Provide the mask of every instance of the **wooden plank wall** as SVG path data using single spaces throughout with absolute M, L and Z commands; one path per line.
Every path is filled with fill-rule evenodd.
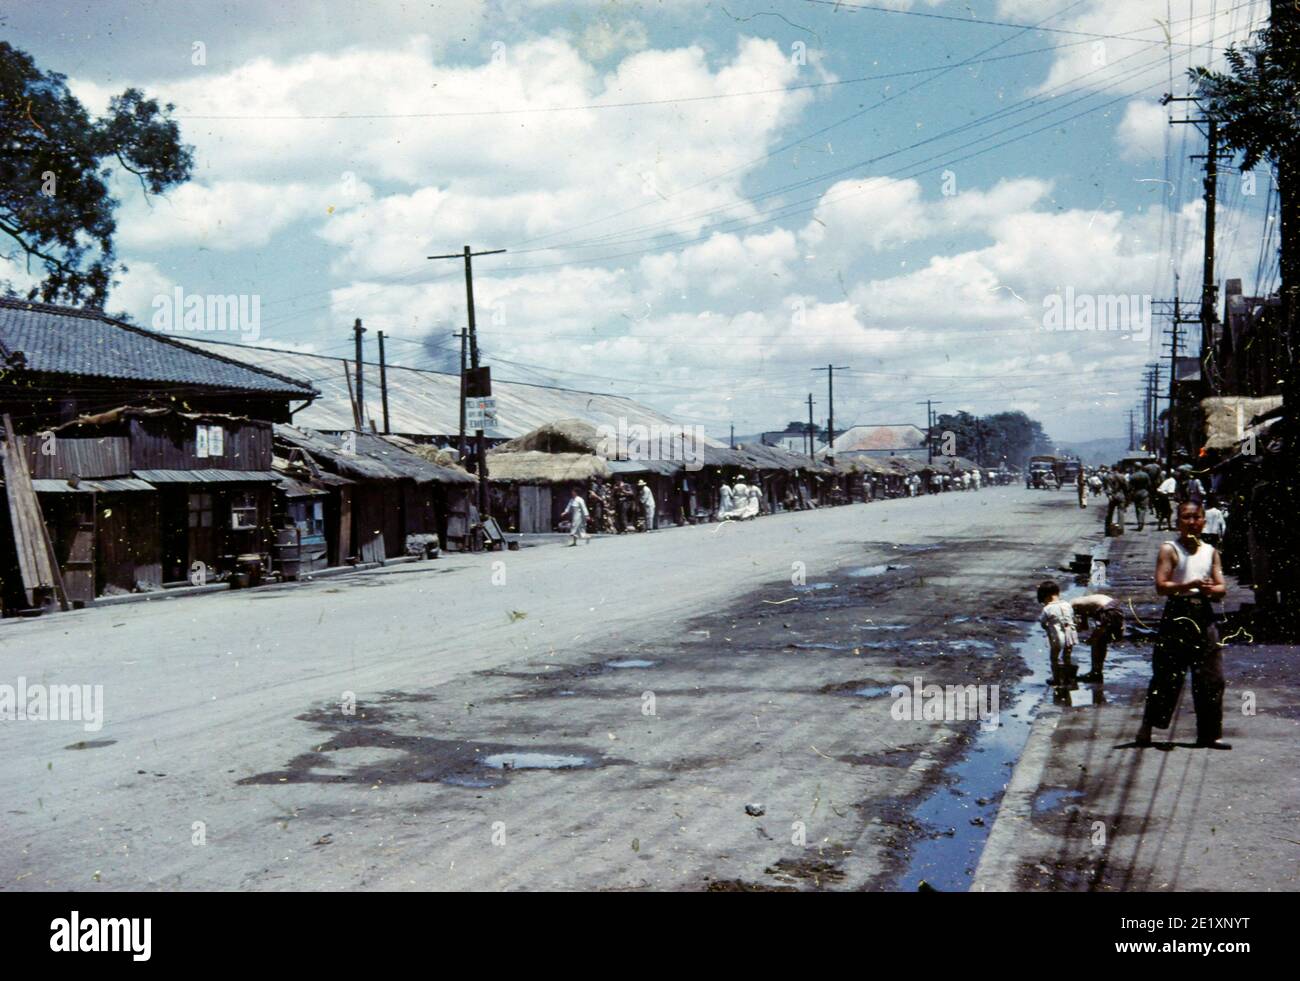
M 272 429 L 269 423 L 253 421 L 238 423 L 227 420 L 221 424 L 224 432 L 224 453 L 218 457 L 199 458 L 196 454 L 196 428 L 199 423 L 175 416 L 130 418 L 132 470 L 149 469 L 191 470 L 196 469 L 250 470 L 270 470 L 272 466 Z
M 93 438 L 79 437 L 45 436 L 38 434 L 16 437 L 25 450 L 25 456 L 33 479 L 56 479 L 77 476 L 82 478 L 119 477 L 130 476 L 131 469 L 130 438 L 123 436 Z

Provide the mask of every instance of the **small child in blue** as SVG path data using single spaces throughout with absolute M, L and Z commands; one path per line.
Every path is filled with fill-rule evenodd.
M 1072 651 L 1078 641 L 1077 628 L 1073 609 L 1070 603 L 1061 600 L 1059 586 L 1055 581 L 1045 580 L 1037 587 L 1037 599 L 1043 605 L 1039 620 L 1049 639 L 1053 683 L 1067 681 L 1072 666 Z

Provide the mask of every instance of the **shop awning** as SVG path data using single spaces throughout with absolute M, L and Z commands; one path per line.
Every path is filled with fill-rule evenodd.
M 135 476 L 152 484 L 229 483 L 240 483 L 261 482 L 272 483 L 280 480 L 281 476 L 273 471 L 244 471 L 209 469 L 198 469 L 194 470 L 134 470 Z
M 136 478 L 119 478 L 83 479 L 73 488 L 64 477 L 57 479 L 32 479 L 32 486 L 37 493 L 110 493 L 140 491 L 153 491 L 157 489 L 145 480 Z

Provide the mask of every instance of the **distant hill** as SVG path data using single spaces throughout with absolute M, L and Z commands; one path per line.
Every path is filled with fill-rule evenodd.
M 1114 463 L 1118 460 L 1130 455 L 1127 436 L 1115 438 L 1102 438 L 1071 443 L 1062 442 L 1057 444 L 1060 450 L 1069 455 L 1078 457 L 1085 466 L 1097 466 Z

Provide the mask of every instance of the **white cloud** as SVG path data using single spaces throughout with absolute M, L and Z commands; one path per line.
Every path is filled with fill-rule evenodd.
M 1170 124 L 1168 110 L 1155 102 L 1143 100 L 1134 100 L 1128 104 L 1116 132 L 1116 141 L 1119 145 L 1121 158 L 1133 162 L 1146 162 L 1164 159 L 1165 143 Z

